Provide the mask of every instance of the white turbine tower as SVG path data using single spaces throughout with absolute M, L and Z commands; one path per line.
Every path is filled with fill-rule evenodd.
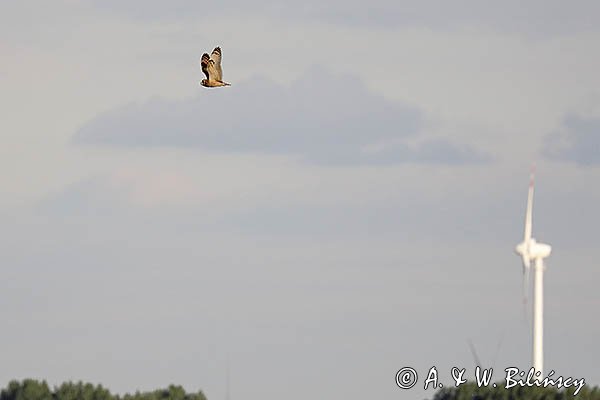
M 524 282 L 524 296 L 525 300 L 528 287 L 529 270 L 533 259 L 535 272 L 534 283 L 533 326 L 533 366 L 539 378 L 543 376 L 543 273 L 545 268 L 543 259 L 549 256 L 551 252 L 551 246 L 547 244 L 539 243 L 532 237 L 532 208 L 534 188 L 534 170 L 532 169 L 530 180 L 525 221 L 525 227 L 524 240 L 516 246 L 516 252 L 521 256 L 523 264 Z

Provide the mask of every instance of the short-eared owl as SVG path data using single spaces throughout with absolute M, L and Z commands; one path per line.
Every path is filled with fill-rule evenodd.
M 229 86 L 230 84 L 222 81 L 221 52 L 220 47 L 216 47 L 212 52 L 210 56 L 206 53 L 203 54 L 200 62 L 201 68 L 207 79 L 203 79 L 200 84 L 205 87 L 212 87 Z

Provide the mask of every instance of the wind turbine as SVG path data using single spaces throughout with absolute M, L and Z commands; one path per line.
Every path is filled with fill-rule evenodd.
M 551 254 L 551 246 L 547 244 L 539 243 L 532 237 L 532 211 L 534 187 L 534 181 L 535 169 L 532 168 L 530 179 L 525 221 L 525 225 L 524 240 L 516 246 L 515 251 L 522 258 L 524 278 L 524 299 L 526 300 L 526 295 L 528 287 L 529 271 L 532 259 L 534 263 L 535 272 L 534 283 L 533 320 L 533 364 L 536 374 L 539 372 L 539 376 L 543 376 L 543 273 L 545 268 L 543 260 Z

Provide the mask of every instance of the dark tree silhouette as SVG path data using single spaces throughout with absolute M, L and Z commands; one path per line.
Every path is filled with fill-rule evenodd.
M 504 388 L 504 382 L 497 382 L 497 387 L 483 387 L 479 388 L 474 382 L 468 382 L 456 388 L 444 388 L 440 390 L 434 395 L 433 400 L 600 400 L 600 388 L 596 387 L 591 388 L 586 385 L 580 390 L 576 396 L 573 394 L 576 388 L 572 387 L 560 390 L 553 387 L 525 387 L 517 386 L 507 389 Z
M 122 396 L 114 394 L 100 385 L 95 386 L 89 383 L 77 382 L 78 383 L 66 382 L 51 390 L 45 381 L 39 381 L 30 379 L 26 379 L 21 382 L 17 381 L 11 381 L 6 388 L 0 391 L 0 400 L 206 400 L 205 395 L 200 391 L 193 393 L 187 393 L 182 386 L 171 385 L 165 389 L 160 389 L 150 392 L 137 392 L 134 394 L 126 394 Z

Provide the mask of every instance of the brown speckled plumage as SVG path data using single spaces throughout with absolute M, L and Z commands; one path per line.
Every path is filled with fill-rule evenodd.
M 204 79 L 200 82 L 202 86 L 207 87 L 213 87 L 230 86 L 230 83 L 223 82 L 222 77 L 221 57 L 222 53 L 220 47 L 216 47 L 212 52 L 210 56 L 206 53 L 202 55 L 200 63 L 202 71 L 206 75 L 206 79 Z

